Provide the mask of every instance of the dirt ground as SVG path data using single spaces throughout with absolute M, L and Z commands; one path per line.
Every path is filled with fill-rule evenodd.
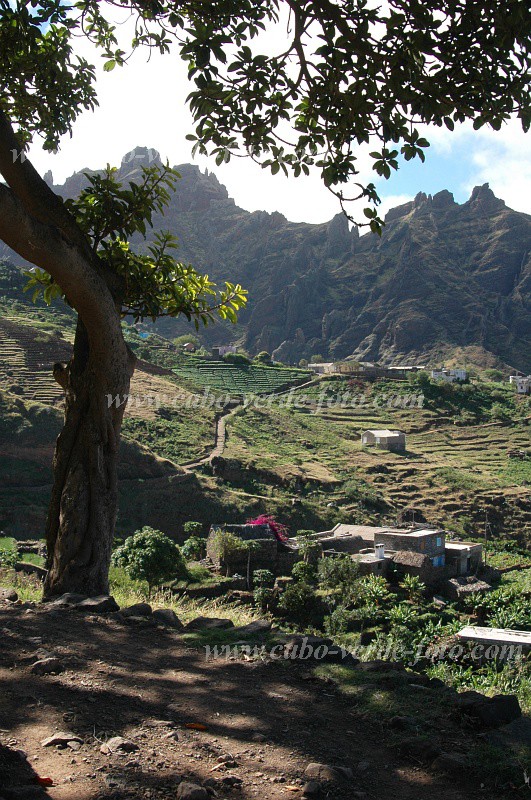
M 468 785 L 461 778 L 439 775 L 386 745 L 382 728 L 357 710 L 351 697 L 340 692 L 336 685 L 312 678 L 307 665 L 261 660 L 206 660 L 204 651 L 186 646 L 179 634 L 159 627 L 126 624 L 105 617 L 85 616 L 76 611 L 22 605 L 0 605 L 0 797 L 49 798 L 56 800 L 129 800 L 176 797 L 180 780 L 209 785 L 213 797 L 242 800 L 273 800 L 303 796 L 304 770 L 311 761 L 352 768 L 351 778 L 323 785 L 322 798 L 416 800 L 463 800 L 487 796 L 478 784 Z M 61 674 L 38 676 L 30 670 L 37 659 L 56 655 L 66 668 Z M 66 731 L 82 740 L 72 747 L 43 747 L 42 741 L 57 731 Z M 123 736 L 134 745 L 134 753 L 101 753 L 101 747 L 113 736 Z M 45 790 L 38 788 L 38 781 L 47 778 L 54 784 Z M 24 750 L 27 762 L 13 752 Z M 13 792 L 13 786 L 30 787 Z

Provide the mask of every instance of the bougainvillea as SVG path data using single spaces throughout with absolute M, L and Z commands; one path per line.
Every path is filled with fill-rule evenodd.
M 272 517 L 268 515 L 263 514 L 252 520 L 248 520 L 248 524 L 255 525 L 269 525 L 278 541 L 285 542 L 288 540 L 289 536 L 288 528 L 282 524 L 278 522 Z

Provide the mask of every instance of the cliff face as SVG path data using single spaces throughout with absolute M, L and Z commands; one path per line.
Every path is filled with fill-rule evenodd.
M 279 213 L 247 212 L 238 207 L 212 173 L 204 173 L 188 163 L 177 168 L 182 176 L 163 219 L 157 217 L 155 227 L 169 229 L 180 238 L 182 260 L 193 263 L 217 280 L 239 281 L 249 290 L 250 301 L 237 326 L 215 326 L 205 334 L 209 343 L 238 340 L 252 352 L 267 349 L 281 359 L 294 362 L 318 353 L 327 358 L 357 357 L 388 362 L 440 359 L 457 350 L 489 365 L 502 361 L 527 372 L 531 371 L 531 216 L 510 210 L 486 185 L 475 188 L 468 202 L 457 204 L 446 189 L 431 197 L 421 193 L 414 200 L 388 212 L 382 237 L 350 231 L 342 214 L 321 225 L 291 223 Z M 140 165 L 160 160 L 157 152 L 139 147 L 124 157 L 120 172 L 124 181 L 138 176 Z M 85 181 L 79 172 L 54 189 L 64 196 L 75 196 Z M 163 320 L 156 324 L 159 332 L 172 336 L 190 329 L 184 321 Z

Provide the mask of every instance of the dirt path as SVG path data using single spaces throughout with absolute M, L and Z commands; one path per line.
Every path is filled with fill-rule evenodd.
M 54 780 L 47 793 L 19 795 L 34 800 L 42 796 L 58 800 L 128 800 L 174 798 L 180 779 L 201 784 L 214 778 L 215 798 L 249 800 L 273 800 L 302 797 L 303 773 L 310 761 L 350 767 L 354 773 L 348 780 L 334 784 L 320 796 L 342 800 L 468 800 L 482 793 L 457 779 L 440 777 L 422 767 L 416 759 L 401 757 L 387 742 L 381 726 L 357 708 L 355 698 L 343 694 L 332 684 L 313 679 L 306 664 L 258 660 L 207 660 L 203 651 L 186 646 L 178 634 L 154 627 L 127 625 L 107 618 L 82 616 L 79 612 L 14 606 L 0 608 L 0 769 L 2 745 L 23 750 L 36 774 Z M 59 658 L 66 669 L 59 675 L 37 676 L 30 670 L 36 659 L 50 654 Z M 43 740 L 58 730 L 80 737 L 75 750 L 41 746 Z M 100 746 L 113 736 L 121 736 L 133 743 L 134 752 L 103 754 Z M 231 763 L 226 767 L 220 766 L 223 756 Z

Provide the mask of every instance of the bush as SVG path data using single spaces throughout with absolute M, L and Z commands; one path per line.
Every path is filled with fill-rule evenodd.
M 205 557 L 206 553 L 206 540 L 198 536 L 190 536 L 184 543 L 181 548 L 182 555 L 187 560 L 199 560 Z
M 286 588 L 280 598 L 278 606 L 280 610 L 284 612 L 289 616 L 297 618 L 306 617 L 310 616 L 316 604 L 316 597 L 313 589 L 310 585 L 300 582 L 289 584 Z
M 193 521 L 187 521 L 183 526 L 183 530 L 185 534 L 189 537 L 198 537 L 202 535 L 203 531 L 203 525 L 201 522 Z
M 254 604 L 263 611 L 270 610 L 275 596 L 274 591 L 272 588 L 264 586 L 255 587 L 253 594 Z
M 254 363 L 266 365 L 271 365 L 272 363 L 271 355 L 266 351 L 262 351 L 256 355 L 253 359 Z
M 223 358 L 227 363 L 245 365 L 249 365 L 251 362 L 248 356 L 242 353 L 227 353 Z
M 10 568 L 14 567 L 19 559 L 19 555 L 17 547 L 13 546 L 14 547 L 0 547 L 0 567 L 6 567 Z
M 318 566 L 318 580 L 321 587 L 325 589 L 336 590 L 334 589 L 351 590 L 359 579 L 359 565 L 349 556 L 345 554 L 334 558 L 329 557 L 321 559 Z
M 273 588 L 275 580 L 274 574 L 270 570 L 264 569 L 260 569 L 253 572 L 253 585 L 256 587 L 266 587 Z
M 485 377 L 490 380 L 495 382 L 499 382 L 503 380 L 503 371 L 496 369 L 486 369 L 484 373 Z
M 326 616 L 324 620 L 324 627 L 325 633 L 329 636 L 336 636 L 347 632 L 352 615 L 344 606 L 339 606 L 332 611 L 330 615 Z
M 159 585 L 164 581 L 172 579 L 184 579 L 188 575 L 185 563 L 180 549 L 176 543 L 160 531 L 147 526 L 129 538 L 112 555 L 112 565 L 124 569 L 127 575 L 134 580 L 143 580 L 147 582 L 150 594 L 153 586 Z
M 294 581 L 299 582 L 306 583 L 310 585 L 315 585 L 317 578 L 317 572 L 316 568 L 313 564 L 302 561 L 294 565 L 291 573 Z

